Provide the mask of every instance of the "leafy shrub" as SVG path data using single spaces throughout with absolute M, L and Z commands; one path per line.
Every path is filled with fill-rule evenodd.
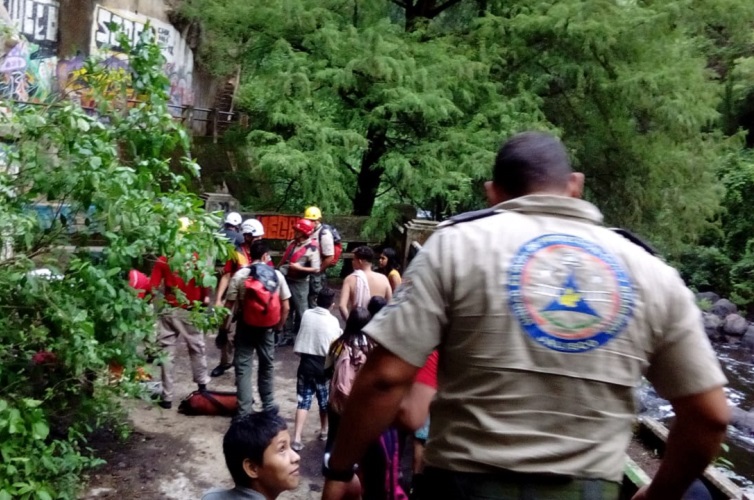
M 99 462 L 86 449 L 86 437 L 95 427 L 123 420 L 117 398 L 124 393 L 136 394 L 136 369 L 144 363 L 139 346 L 154 341 L 154 311 L 128 287 L 124 276 L 132 266 L 147 271 L 155 256 L 168 254 L 173 267 L 211 287 L 214 283 L 210 260 L 227 257 L 228 246 L 216 232 L 218 218 L 202 211 L 202 201 L 187 190 L 186 180 L 198 174 L 198 166 L 184 156 L 181 170 L 170 167 L 170 156 L 177 150 L 188 151 L 188 135 L 173 119 L 167 109 L 169 81 L 162 70 L 164 60 L 148 29 L 134 47 L 123 36 L 119 42 L 129 55 L 129 72 L 115 72 L 90 59 L 82 77 L 97 105 L 94 113 L 62 99 L 46 107 L 15 105 L 0 117 L 0 130 L 6 142 L 2 144 L 0 171 L 0 430 L 0 500 L 23 499 L 77 498 L 82 470 Z M 114 384 L 108 366 L 123 367 L 122 380 Z M 178 218 L 185 215 L 193 221 L 187 232 L 180 232 Z M 48 275 L 31 273 L 40 266 L 50 269 Z M 209 257 L 187 267 L 196 254 Z M 97 241 L 104 249 L 95 252 L 87 245 Z
M 688 286 L 697 291 L 713 291 L 722 296 L 729 296 L 731 290 L 730 271 L 733 264 L 731 260 L 723 251 L 716 247 L 690 246 L 685 249 L 674 259 L 677 268 Z

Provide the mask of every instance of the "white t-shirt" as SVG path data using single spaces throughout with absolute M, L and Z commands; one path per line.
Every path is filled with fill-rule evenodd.
M 306 354 L 320 356 L 326 356 L 330 346 L 342 333 L 338 320 L 328 310 L 320 307 L 308 310 L 304 313 L 294 347 L 294 352 L 301 354 Z

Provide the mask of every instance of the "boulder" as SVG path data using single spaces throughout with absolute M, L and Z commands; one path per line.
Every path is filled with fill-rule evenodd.
M 754 350 L 754 325 L 750 325 L 745 333 L 742 338 L 741 341 L 742 346 L 749 349 Z
M 720 299 L 714 303 L 710 311 L 712 313 L 723 319 L 729 315 L 737 312 L 737 306 L 730 301 L 726 299 Z
M 731 417 L 730 424 L 746 434 L 754 435 L 754 411 L 748 411 L 735 407 L 731 407 Z
M 722 330 L 727 336 L 740 337 L 744 335 L 749 327 L 749 324 L 746 319 L 739 315 L 734 313 L 726 316 L 722 325 Z
M 719 340 L 721 335 L 720 330 L 723 321 L 717 316 L 713 314 L 709 313 L 702 313 L 704 329 L 710 340 Z
M 714 292 L 709 291 L 707 292 L 701 292 L 696 294 L 697 301 L 701 301 L 703 300 L 709 302 L 710 305 L 713 305 L 720 300 L 720 296 Z

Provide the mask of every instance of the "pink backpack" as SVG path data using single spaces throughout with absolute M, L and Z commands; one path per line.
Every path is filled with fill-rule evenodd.
M 351 346 L 344 344 L 340 353 L 335 361 L 333 377 L 331 383 L 329 404 L 336 413 L 341 414 L 344 410 L 346 401 L 351 391 L 352 386 L 358 372 L 366 360 L 366 356 L 363 351 L 359 349 L 355 349 Z

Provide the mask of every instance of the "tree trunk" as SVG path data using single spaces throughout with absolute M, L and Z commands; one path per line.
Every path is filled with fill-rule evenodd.
M 380 160 L 387 150 L 386 141 L 386 130 L 371 128 L 367 131 L 367 138 L 369 142 L 369 146 L 362 156 L 361 166 L 357 179 L 357 189 L 355 197 L 353 199 L 353 214 L 356 215 L 366 216 L 370 215 L 375 203 L 377 193 L 381 182 L 381 178 L 384 173 L 384 168 L 378 165 Z

